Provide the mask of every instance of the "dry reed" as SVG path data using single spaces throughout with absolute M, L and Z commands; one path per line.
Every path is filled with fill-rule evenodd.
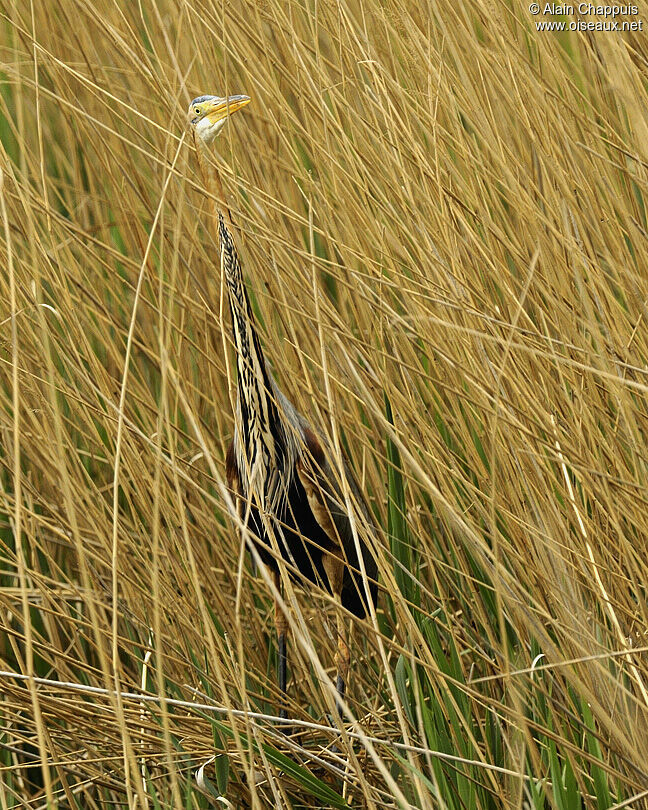
M 619 35 L 539 34 L 525 4 L 370 2 L 107 2 L 14 3 L 2 10 L 0 112 L 1 155 L 0 518 L 0 807 L 208 807 L 220 784 L 232 806 L 317 806 L 339 801 L 366 807 L 601 807 L 648 795 L 647 479 L 648 284 L 646 40 Z M 331 599 L 293 590 L 290 713 L 306 725 L 292 742 L 261 716 L 277 709 L 270 590 L 244 566 L 223 483 L 224 452 L 232 433 L 232 358 L 218 264 L 189 140 L 182 143 L 188 100 L 201 93 L 248 93 L 254 103 L 235 117 L 218 143 L 246 272 L 271 366 L 285 392 L 349 457 L 383 529 L 379 541 L 382 597 L 376 619 L 354 627 L 351 736 L 338 740 L 324 718 L 332 705 Z M 197 784 L 193 773 L 215 753 Z

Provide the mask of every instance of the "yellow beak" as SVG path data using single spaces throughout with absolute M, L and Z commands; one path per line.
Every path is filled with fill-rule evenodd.
M 209 120 L 211 124 L 215 124 L 247 105 L 251 101 L 250 97 L 243 95 L 235 95 L 220 99 L 216 99 L 208 105 L 205 111 L 205 117 Z

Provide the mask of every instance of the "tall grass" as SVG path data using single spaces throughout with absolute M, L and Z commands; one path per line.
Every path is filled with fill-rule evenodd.
M 2 9 L 0 96 L 0 258 L 0 807 L 145 808 L 267 807 L 582 808 L 642 807 L 648 802 L 648 617 L 646 606 L 648 511 L 648 284 L 646 40 L 618 35 L 539 34 L 525 3 L 274 2 L 167 0 L 25 3 L 12 1 Z M 235 117 L 217 144 L 268 361 L 285 392 L 348 457 L 382 529 L 377 540 L 381 590 L 377 615 L 354 623 L 349 711 L 343 732 L 331 727 L 335 608 L 326 592 L 290 588 L 290 736 L 279 731 L 271 588 L 250 570 L 230 515 L 224 480 L 224 451 L 232 435 L 233 361 L 216 246 L 185 127 L 187 101 L 201 93 L 248 93 L 254 103 Z

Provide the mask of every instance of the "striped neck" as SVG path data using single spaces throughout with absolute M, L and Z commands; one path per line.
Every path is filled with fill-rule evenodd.
M 213 224 L 218 224 L 218 241 L 229 301 L 238 372 L 238 396 L 237 421 L 234 443 L 238 467 L 246 491 L 255 490 L 262 503 L 278 504 L 284 495 L 276 471 L 291 467 L 292 449 L 295 442 L 290 440 L 291 433 L 286 428 L 286 416 L 278 400 L 278 391 L 269 374 L 263 354 L 232 233 L 233 225 L 217 166 L 207 153 L 208 149 L 194 130 L 194 141 L 205 188 L 208 192 Z
M 219 236 L 221 248 L 221 259 L 227 287 L 237 359 L 238 380 L 237 428 L 234 438 L 234 448 L 244 493 L 255 498 L 261 508 L 273 514 L 283 514 L 287 506 L 288 493 L 293 476 L 297 450 L 294 434 L 289 425 L 284 399 L 269 375 L 257 332 L 235 245 L 223 215 L 219 213 Z
M 254 442 L 260 440 L 270 448 L 280 437 L 276 429 L 281 423 L 281 416 L 256 329 L 249 299 L 243 278 L 237 251 L 223 215 L 219 212 L 219 237 L 221 248 L 221 260 L 223 265 L 231 313 L 233 334 L 237 358 L 239 403 L 243 444 L 249 450 Z

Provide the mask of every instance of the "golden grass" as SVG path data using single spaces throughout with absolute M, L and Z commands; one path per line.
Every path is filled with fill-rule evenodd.
M 583 765 L 595 757 L 575 719 L 587 705 L 614 802 L 642 793 L 648 784 L 647 554 L 648 228 L 645 209 L 648 151 L 646 39 L 536 33 L 526 4 L 370 2 L 110 3 L 63 0 L 58 4 L 11 3 L 2 14 L 0 312 L 0 623 L 0 669 L 44 678 L 40 683 L 2 676 L 0 807 L 211 806 L 191 776 L 217 749 L 229 765 L 228 801 L 255 808 L 313 802 L 302 779 L 244 740 L 272 743 L 359 806 L 445 807 L 420 709 L 410 717 L 394 679 L 397 663 L 427 672 L 433 688 L 425 703 L 465 699 L 474 723 L 450 732 L 460 761 L 471 760 L 494 806 L 522 807 L 534 778 L 543 781 L 548 806 L 562 806 L 544 759 L 552 739 L 574 771 L 583 806 L 598 807 Z M 407 604 L 385 531 L 380 538 L 381 599 L 378 622 L 355 626 L 351 703 L 359 738 L 342 740 L 339 758 L 321 747 L 336 737 L 324 729 L 305 731 L 297 747 L 273 734 L 276 725 L 235 712 L 276 709 L 271 596 L 266 581 L 241 567 L 240 544 L 223 497 L 224 452 L 232 433 L 232 357 L 218 264 L 190 141 L 182 142 L 188 100 L 201 93 L 248 93 L 254 103 L 234 118 L 217 143 L 268 358 L 283 390 L 330 438 L 340 437 L 382 526 L 387 527 L 388 441 L 400 453 L 419 604 Z M 332 642 L 330 598 L 294 590 L 292 623 L 302 642 L 291 644 L 291 715 L 320 724 L 331 707 Z M 463 682 L 443 671 L 415 616 L 443 616 L 446 645 L 458 649 Z M 209 712 L 169 704 L 160 698 L 212 704 L 234 736 L 216 742 Z M 496 757 L 475 731 L 497 725 L 503 749 Z M 529 694 L 540 688 L 545 708 L 533 715 Z M 83 692 L 46 681 L 96 687 Z M 156 701 L 134 699 L 142 686 Z

